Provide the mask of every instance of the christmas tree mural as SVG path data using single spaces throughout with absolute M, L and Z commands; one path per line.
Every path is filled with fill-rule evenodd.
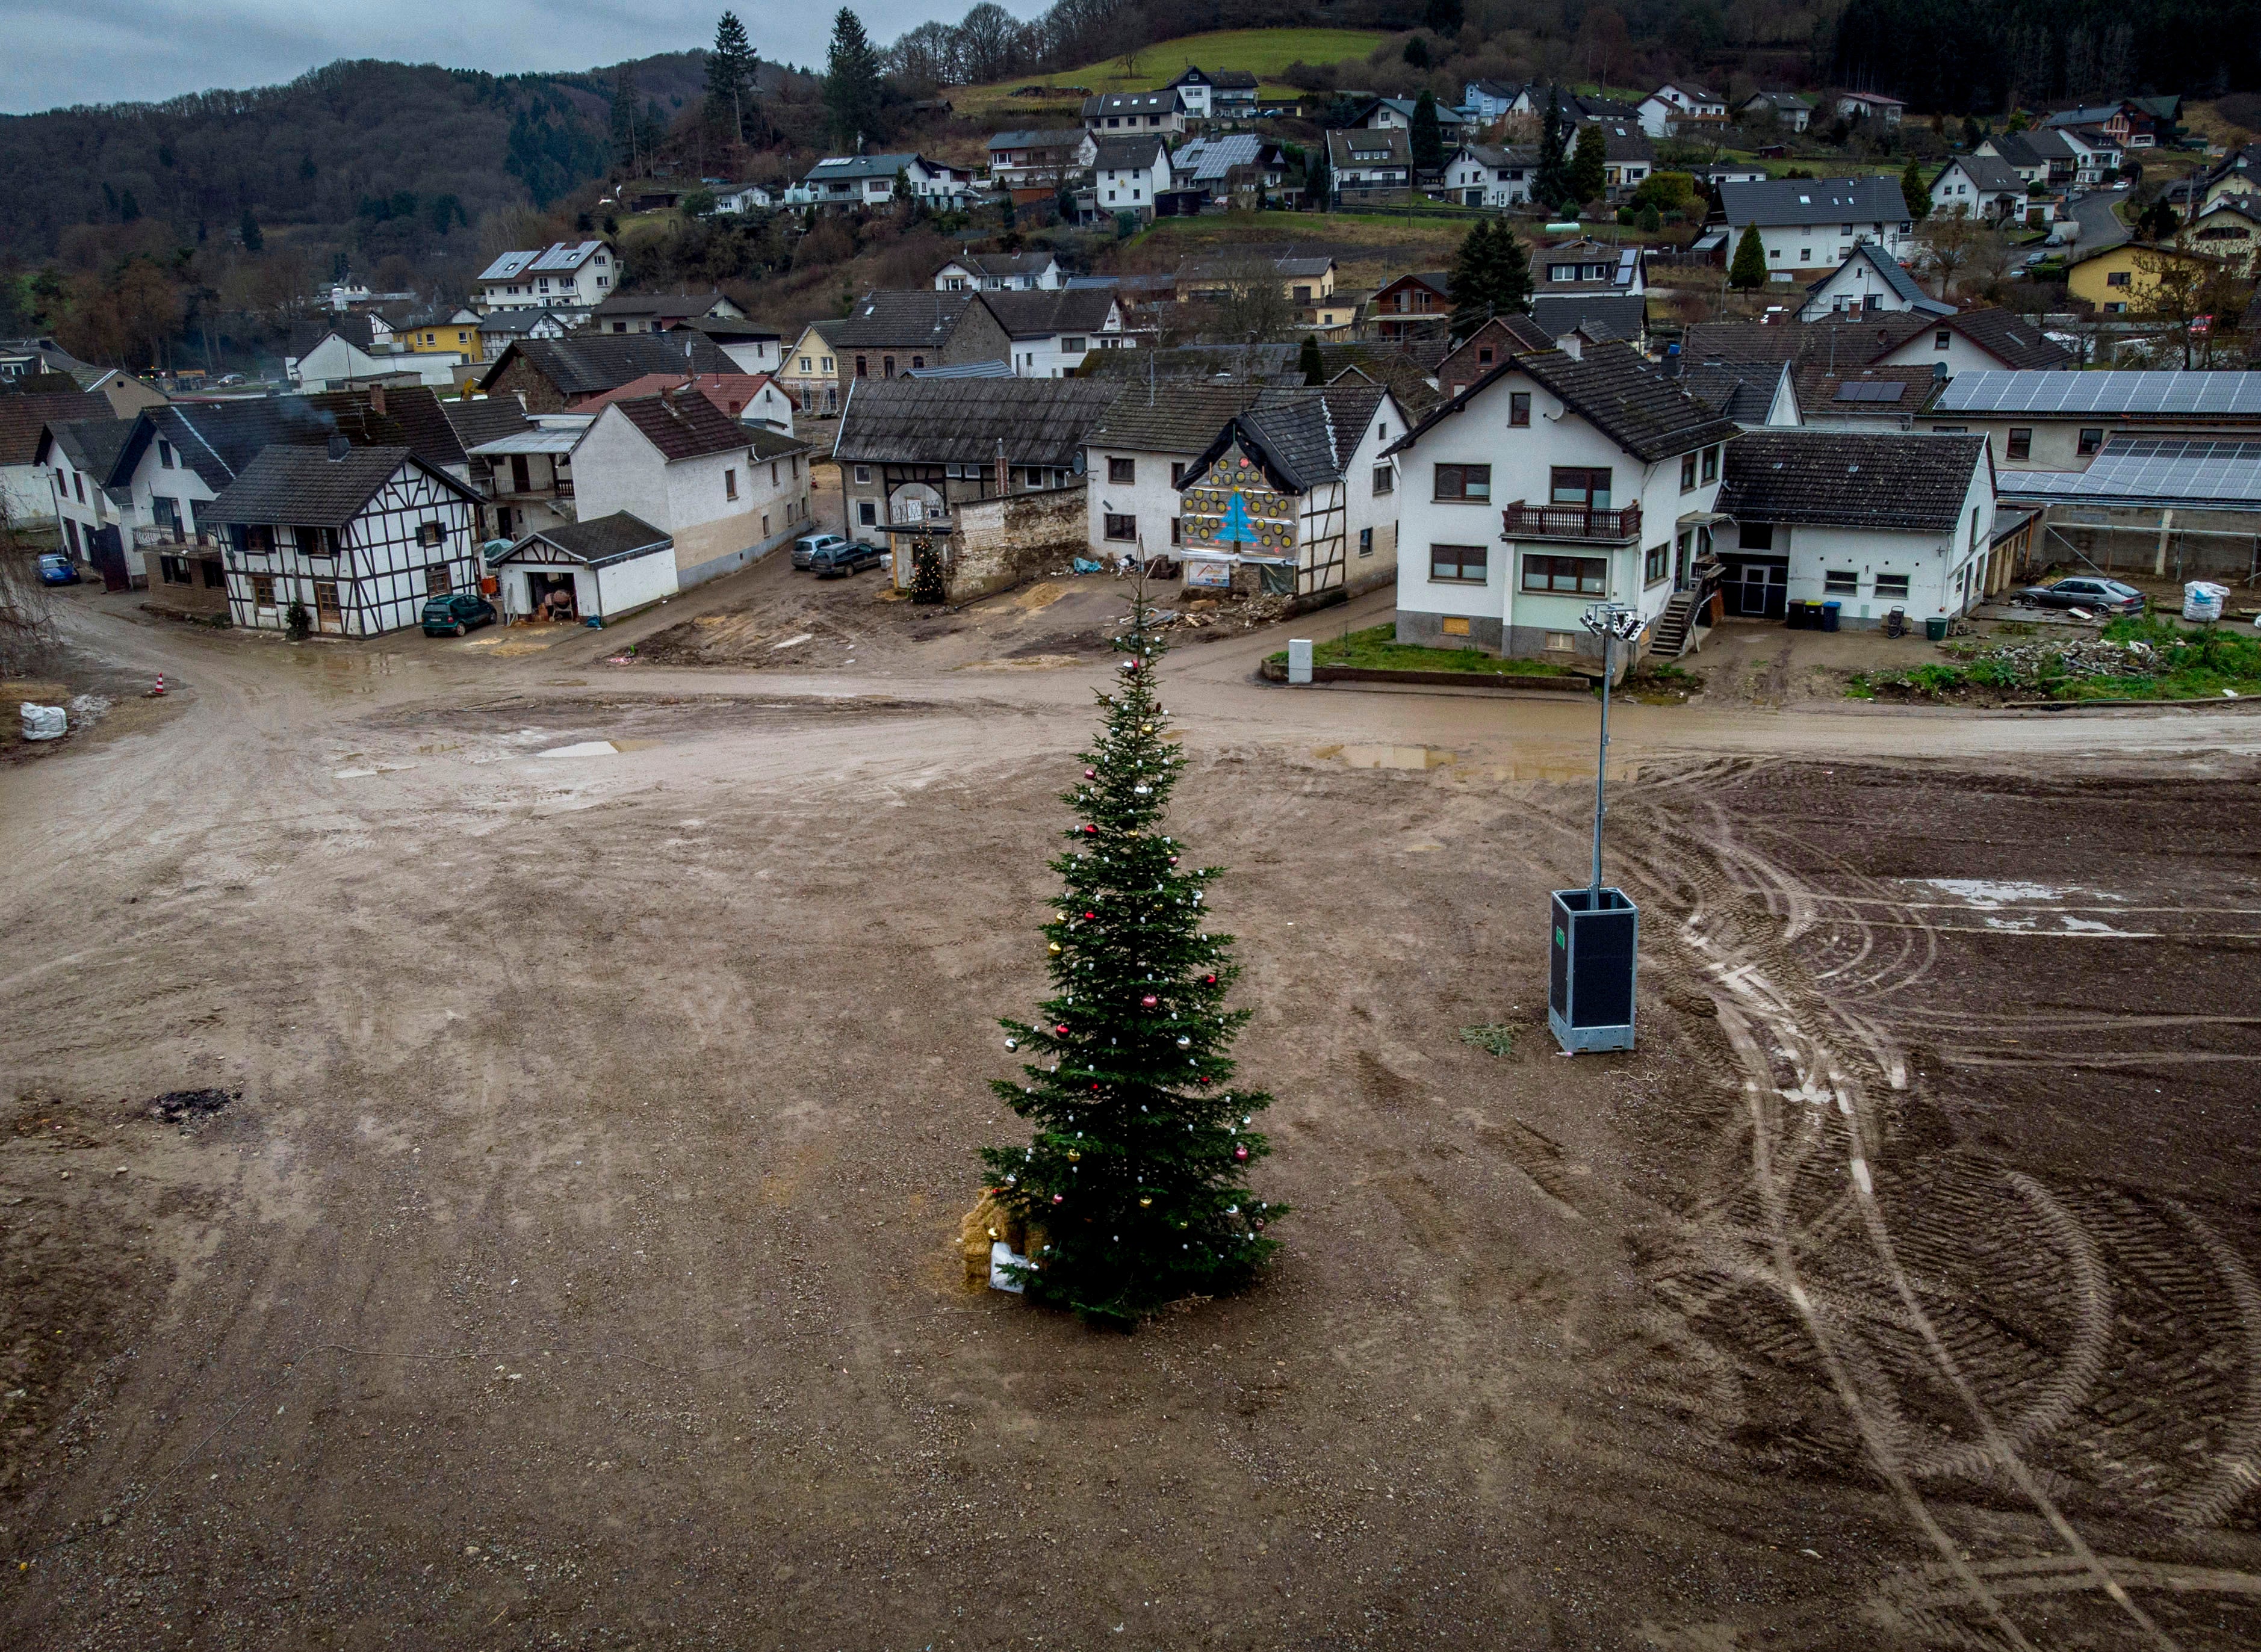
M 1217 534 L 1219 543 L 1253 543 L 1259 536 L 1249 517 L 1243 495 L 1236 490 L 1231 497 Z
M 1063 885 L 1044 935 L 1053 990 L 1034 1024 L 1004 1020 L 1007 1047 L 1030 1055 L 1020 1082 L 998 1081 L 996 1093 L 1036 1129 L 1028 1146 L 984 1149 L 995 1201 L 1027 1226 L 1032 1255 L 1023 1277 L 1030 1298 L 1073 1308 L 1088 1320 L 1128 1328 L 1165 1304 L 1191 1295 L 1217 1295 L 1245 1284 L 1276 1244 L 1263 1233 L 1287 1208 L 1253 1197 L 1245 1178 L 1269 1146 L 1252 1125 L 1271 1098 L 1236 1083 L 1228 1049 L 1250 1012 L 1224 1007 L 1237 970 L 1230 937 L 1203 928 L 1207 886 L 1221 869 L 1183 866 L 1185 845 L 1159 830 L 1184 761 L 1165 737 L 1168 712 L 1156 703 L 1153 671 L 1164 647 L 1146 628 L 1143 594 L 1120 650 L 1120 686 L 1098 697 L 1103 726 L 1078 783 L 1062 796 L 1076 813 L 1066 849 L 1051 862 Z

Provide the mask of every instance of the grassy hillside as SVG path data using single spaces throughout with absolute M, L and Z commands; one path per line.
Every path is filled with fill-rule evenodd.
M 1120 57 L 1069 70 L 964 89 L 950 95 L 959 109 L 1012 104 L 1011 93 L 1022 86 L 1080 87 L 1094 92 L 1150 89 L 1166 84 L 1190 64 L 1197 64 L 1205 70 L 1238 69 L 1257 73 L 1268 92 L 1293 93 L 1273 79 L 1296 61 L 1317 65 L 1366 56 L 1389 34 L 1372 30 L 1302 28 L 1231 30 L 1182 37 L 1139 49 L 1128 68 Z

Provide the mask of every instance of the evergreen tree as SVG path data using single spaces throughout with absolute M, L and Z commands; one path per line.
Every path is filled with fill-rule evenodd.
M 1433 94 L 1425 89 L 1419 96 L 1410 121 L 1410 145 L 1412 163 L 1418 171 L 1435 172 L 1444 166 L 1445 154 L 1442 132 Z
M 1471 227 L 1456 253 L 1448 280 L 1448 294 L 1454 304 L 1448 327 L 1454 343 L 1465 339 L 1492 316 L 1527 312 L 1532 282 L 1527 258 L 1508 224 L 1484 218 Z
M 263 247 L 263 233 L 253 209 L 248 206 L 243 209 L 240 222 L 240 231 L 242 243 L 247 251 L 258 252 Z
M 1551 211 L 1558 209 L 1570 196 L 1564 121 L 1560 101 L 1559 88 L 1551 88 L 1542 125 L 1540 148 L 1532 189 L 1532 198 Z
M 1307 199 L 1322 211 L 1330 210 L 1331 204 L 1331 180 L 1326 138 L 1323 131 L 1318 141 L 1309 153 L 1305 175 L 1305 192 Z
M 922 533 L 914 539 L 911 548 L 912 568 L 911 599 L 916 604 L 937 604 L 947 601 L 947 589 L 943 576 L 940 556 L 926 536 Z M 847 295 L 852 305 L 851 293 Z
M 1729 274 L 1730 285 L 1747 290 L 1755 290 L 1764 284 L 1768 277 L 1765 249 L 1756 225 L 1748 225 L 1736 247 Z
M 1298 365 L 1307 386 L 1323 386 L 1326 381 L 1324 360 L 1315 335 L 1307 335 L 1299 354 Z
M 611 89 L 610 118 L 611 161 L 614 167 L 633 172 L 636 169 L 638 129 L 635 108 L 636 86 L 626 64 L 617 69 Z
M 1073 846 L 1050 862 L 1065 884 L 1045 932 L 1053 990 L 1036 1026 L 1005 1019 L 1008 1048 L 1030 1051 L 1022 1082 L 996 1081 L 997 1096 L 1037 1128 L 1030 1145 L 984 1149 L 997 1201 L 1032 1227 L 1026 1289 L 1032 1299 L 1071 1307 L 1088 1321 L 1126 1328 L 1168 1302 L 1193 1294 L 1216 1295 L 1245 1284 L 1277 1244 L 1261 1232 L 1287 1209 L 1252 1197 L 1244 1178 L 1270 1148 L 1250 1126 L 1271 1098 L 1235 1086 L 1228 1048 L 1251 1012 L 1223 1008 L 1238 969 L 1231 960 L 1231 937 L 1202 929 L 1206 886 L 1220 868 L 1179 869 L 1183 844 L 1158 831 L 1185 760 L 1166 740 L 1166 711 L 1156 703 L 1152 675 L 1164 647 L 1148 630 L 1142 590 L 1130 631 L 1113 646 L 1124 655 L 1121 689 L 1098 696 L 1103 726 L 1078 784 L 1061 795 L 1080 820 L 1065 833 Z
M 1425 69 L 1432 66 L 1432 55 L 1426 43 L 1417 35 L 1408 39 L 1402 52 L 1403 61 L 1410 67 Z
M 1643 232 L 1652 234 L 1659 233 L 1662 227 L 1662 215 L 1655 205 L 1652 203 L 1642 207 L 1635 218 L 1635 225 Z
M 1441 35 L 1453 35 L 1458 33 L 1465 19 L 1463 0 L 1428 0 L 1423 19 L 1431 30 Z
M 1606 187 L 1606 139 L 1600 125 L 1589 125 L 1581 128 L 1568 170 L 1570 202 L 1583 204 L 1601 199 Z
M 1910 157 L 1900 180 L 1900 185 L 1905 203 L 1913 219 L 1920 220 L 1928 216 L 1931 210 L 1929 190 L 1924 180 L 1920 165 L 1915 158 Z
M 714 42 L 707 58 L 705 112 L 709 121 L 725 126 L 734 138 L 742 141 L 745 139 L 746 117 L 753 100 L 757 58 L 735 11 L 724 11 L 718 23 Z
M 851 149 L 859 139 L 877 141 L 882 135 L 883 88 L 879 58 L 857 13 L 844 6 L 836 13 L 829 54 L 823 96 L 836 139 L 843 149 Z

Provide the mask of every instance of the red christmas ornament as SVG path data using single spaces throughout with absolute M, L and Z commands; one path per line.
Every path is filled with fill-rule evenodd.
M 1052 1203 L 1056 1205 L 1064 1202 L 1064 1195 L 1055 1193 L 1052 1198 Z
M 1159 1004 L 1159 999 L 1156 995 L 1149 994 L 1144 996 L 1141 1000 L 1142 1005 L 1145 1009 L 1152 1010 L 1157 1008 Z
M 1095 1092 L 1099 1091 L 1101 1087 L 1096 1082 L 1090 1085 L 1090 1089 Z
M 1084 772 L 1084 777 L 1088 780 L 1096 778 L 1096 769 L 1088 768 Z
M 1095 824 L 1087 824 L 1083 828 L 1086 834 L 1091 836 L 1096 836 L 1099 829 Z
M 1174 866 L 1179 863 L 1179 857 L 1175 855 L 1172 855 L 1168 857 L 1168 863 Z
M 1209 1083 L 1210 1080 L 1209 1076 L 1204 1075 L 1198 1077 L 1197 1083 L 1202 1085 L 1206 1085 Z
M 1123 669 L 1127 671 L 1135 672 L 1138 668 L 1140 662 L 1134 658 L 1126 662 Z
M 1095 912 L 1087 911 L 1084 915 L 1085 919 L 1089 920 L 1095 920 Z
M 1217 977 L 1212 974 L 1204 977 L 1204 984 L 1212 986 L 1217 983 Z
M 1064 1036 L 1067 1034 L 1070 1029 L 1066 1023 L 1056 1024 L 1056 1033 Z
M 1245 1146 L 1237 1146 L 1234 1150 L 1234 1157 L 1236 1161 L 1245 1162 L 1249 1156 L 1248 1148 Z

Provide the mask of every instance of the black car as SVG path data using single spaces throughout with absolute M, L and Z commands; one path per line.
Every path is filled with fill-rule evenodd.
M 811 561 L 811 570 L 819 579 L 851 576 L 865 569 L 881 565 L 887 560 L 888 552 L 863 541 L 835 545 L 817 553 Z
M 422 611 L 421 624 L 426 636 L 449 634 L 461 637 L 470 630 L 497 622 L 499 617 L 495 606 L 476 592 L 459 592 L 434 596 L 428 599 Z
M 2048 585 L 2024 588 L 2017 593 L 2016 601 L 2024 604 L 2061 608 L 2079 608 L 2093 611 L 2121 615 L 2142 613 L 2147 605 L 2142 592 L 2118 581 L 2098 576 L 2072 576 L 2058 580 Z

